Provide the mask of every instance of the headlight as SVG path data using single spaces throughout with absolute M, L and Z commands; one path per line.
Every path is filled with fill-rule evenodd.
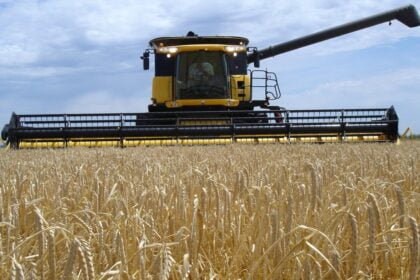
M 243 46 L 226 46 L 225 49 L 227 52 L 238 52 L 245 51 L 245 47 Z
M 173 54 L 177 52 L 178 50 L 178 48 L 176 47 L 161 47 L 160 49 L 159 47 L 159 52 Z

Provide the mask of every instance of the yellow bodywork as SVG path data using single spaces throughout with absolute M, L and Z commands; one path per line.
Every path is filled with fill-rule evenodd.
M 164 104 L 167 108 L 179 108 L 185 106 L 213 106 L 236 107 L 238 106 L 240 101 L 247 101 L 251 100 L 250 78 L 249 75 L 230 75 L 231 98 L 227 99 L 180 99 L 176 100 L 174 97 L 173 82 L 173 76 L 158 76 L 153 78 L 153 86 L 152 99 L 155 105 L 160 105 Z M 244 82 L 244 88 L 238 88 L 238 82 Z
M 242 101 L 250 101 L 251 99 L 251 93 L 250 76 L 248 75 L 231 75 L 230 79 L 231 89 L 231 97 L 232 99 L 236 99 Z M 238 88 L 238 82 L 243 82 L 244 84 L 244 88 Z M 242 95 L 244 96 L 239 96 Z
M 163 104 L 166 102 L 173 100 L 173 80 L 172 76 L 157 76 L 153 78 L 152 100 L 158 104 Z
M 238 137 L 227 136 L 219 138 L 205 138 L 201 139 L 181 138 L 173 138 L 155 139 L 151 138 L 115 139 L 75 139 L 65 142 L 58 139 L 55 141 L 51 140 L 44 142 L 40 139 L 29 140 L 20 142 L 19 147 L 24 149 L 39 148 L 55 148 L 78 147 L 124 147 L 147 146 L 184 145 L 212 145 L 236 143 L 247 144 L 282 143 L 286 144 L 301 143 L 346 143 L 369 142 L 383 142 L 388 140 L 385 135 L 376 135 L 366 136 L 358 135 L 341 137 L 336 135 L 320 135 L 316 137 L 312 136 L 298 135 L 292 135 L 288 137 L 284 135 L 272 135 L 268 136 L 260 135 Z

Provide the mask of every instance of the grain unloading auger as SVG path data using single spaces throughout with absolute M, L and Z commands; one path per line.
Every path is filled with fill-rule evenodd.
M 394 108 L 302 110 L 290 110 L 277 106 L 270 106 L 269 101 L 281 98 L 276 74 L 262 70 L 249 70 L 248 65 L 252 63 L 258 68 L 261 60 L 283 53 L 396 19 L 409 27 L 420 26 L 420 19 L 414 6 L 410 5 L 332 28 L 260 50 L 248 46 L 248 39 L 243 37 L 223 36 L 199 36 L 190 31 L 185 37 L 160 37 L 150 41 L 150 48 L 145 51 L 142 57 L 144 70 L 149 69 L 149 57 L 152 52 L 155 56 L 155 75 L 153 82 L 152 102 L 147 113 L 97 114 L 65 114 L 17 115 L 13 113 L 10 122 L 2 129 L 2 137 L 13 148 L 59 147 L 80 146 L 120 146 L 190 144 L 245 143 L 338 142 L 367 141 L 395 142 L 398 138 L 398 118 Z M 265 98 L 261 100 L 252 99 L 258 89 L 263 90 Z

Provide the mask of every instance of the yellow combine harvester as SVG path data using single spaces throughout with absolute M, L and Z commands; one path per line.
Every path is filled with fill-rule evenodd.
M 260 60 L 346 34 L 396 19 L 409 27 L 420 26 L 420 19 L 414 6 L 409 5 L 279 44 L 260 50 L 254 47 L 248 47 L 248 38 L 229 36 L 199 36 L 191 32 L 182 37 L 164 37 L 151 40 L 150 47 L 142 56 L 144 70 L 149 69 L 150 54 L 154 54 L 155 62 L 155 75 L 153 82 L 152 102 L 147 113 L 95 114 L 65 114 L 17 115 L 13 113 L 10 122 L 2 129 L 2 138 L 13 148 L 63 147 L 78 146 L 119 146 L 192 144 L 251 143 L 338 142 L 366 141 L 395 142 L 398 138 L 398 118 L 394 108 L 302 110 L 287 110 L 281 107 L 270 105 L 270 101 L 280 98 L 280 92 L 275 74 L 264 70 L 249 70 L 248 65 L 252 63 L 256 69 L 260 66 Z M 262 90 L 265 97 L 261 100 L 255 100 L 253 96 L 257 90 Z

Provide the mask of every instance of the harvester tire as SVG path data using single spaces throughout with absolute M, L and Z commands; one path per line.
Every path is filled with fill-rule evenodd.
M 6 124 L 3 128 L 1 132 L 1 137 L 4 141 L 5 140 L 8 138 L 9 128 L 9 124 Z

